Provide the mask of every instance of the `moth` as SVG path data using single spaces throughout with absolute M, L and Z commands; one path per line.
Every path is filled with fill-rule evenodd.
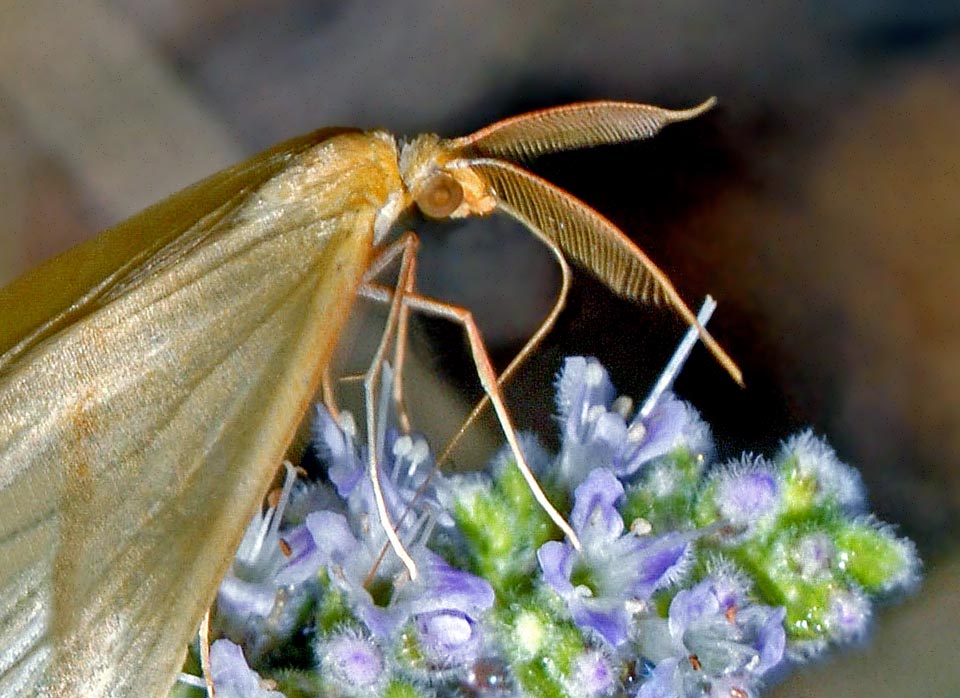
M 401 215 L 415 207 L 433 219 L 454 219 L 503 211 L 519 220 L 555 252 L 587 268 L 623 297 L 668 304 L 698 330 L 712 352 L 739 381 L 737 367 L 697 321 L 662 271 L 615 226 L 591 208 L 516 163 L 549 152 L 650 137 L 670 122 L 689 120 L 712 106 L 711 100 L 693 109 L 674 111 L 634 103 L 588 102 L 548 109 L 500 121 L 464 138 L 446 139 L 426 134 L 403 144 L 383 130 L 325 129 L 288 141 L 188 188 L 39 267 L 0 291 L 0 694 L 6 696 L 164 696 L 172 684 L 192 637 L 312 400 L 355 298 L 390 247 L 391 228 Z

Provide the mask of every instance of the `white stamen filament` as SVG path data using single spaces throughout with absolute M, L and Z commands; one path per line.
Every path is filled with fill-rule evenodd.
M 663 393 L 671 387 L 676 378 L 690 354 L 699 336 L 697 327 L 690 327 L 682 340 L 641 408 L 639 415 L 640 419 L 644 419 L 650 415 Z M 705 326 L 718 304 L 709 294 L 698 312 L 697 319 L 701 326 Z
M 413 442 L 409 434 L 398 437 L 394 444 L 392 451 L 394 458 L 394 466 L 391 475 L 391 480 L 397 484 L 399 481 L 399 474 L 402 467 L 404 459 L 408 457 L 413 449 Z
M 258 559 L 266 540 L 277 537 L 282 517 L 289 500 L 290 494 L 297 475 L 294 466 L 287 460 L 283 464 L 286 470 L 284 481 L 279 499 L 276 507 L 269 507 L 265 513 L 255 542 L 248 557 L 249 562 L 253 563 Z
M 206 690 L 206 682 L 204 678 L 196 675 L 180 672 L 176 680 L 180 683 L 203 690 Z
M 412 451 L 410 455 L 411 465 L 408 473 L 408 477 L 412 477 L 421 464 L 427 461 L 429 457 L 429 446 L 425 439 L 419 438 L 414 442 Z
M 351 440 L 355 440 L 357 436 L 357 426 L 356 421 L 352 413 L 348 411 L 342 411 L 339 416 L 339 425 L 341 429 Z

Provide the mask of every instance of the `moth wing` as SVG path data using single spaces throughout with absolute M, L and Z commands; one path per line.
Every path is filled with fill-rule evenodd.
M 26 339 L 33 342 L 68 325 L 93 307 L 92 303 L 99 294 L 110 287 L 112 280 L 137 266 L 201 221 L 233 207 L 255 188 L 287 166 L 292 158 L 332 136 L 352 131 L 347 129 L 324 129 L 280 144 L 243 162 L 221 171 L 173 195 L 39 266 L 0 290 L 0 373 L 13 357 L 10 351 Z
M 151 253 L 133 270 L 107 273 L 94 294 L 70 308 L 71 322 L 36 331 L 0 369 L 0 590 L 0 694 L 7 696 L 166 696 L 203 611 L 209 606 L 236 547 L 308 405 L 346 315 L 369 254 L 377 206 L 398 183 L 393 145 L 360 133 L 305 149 L 313 166 L 292 166 L 210 217 L 200 217 L 167 245 L 143 244 Z M 392 156 L 392 169 L 378 167 Z

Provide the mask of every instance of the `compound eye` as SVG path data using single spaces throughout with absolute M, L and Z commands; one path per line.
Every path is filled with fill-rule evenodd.
M 462 187 L 453 176 L 446 172 L 438 171 L 433 173 L 420 189 L 415 198 L 416 204 L 425 216 L 436 219 L 446 218 L 458 208 L 463 200 L 464 196 Z

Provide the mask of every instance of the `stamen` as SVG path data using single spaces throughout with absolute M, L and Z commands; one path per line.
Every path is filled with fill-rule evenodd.
M 615 399 L 611 406 L 611 411 L 618 414 L 626 420 L 630 415 L 633 410 L 633 401 L 629 396 L 621 395 Z
M 423 531 L 422 543 L 425 547 L 438 523 L 438 517 L 431 511 L 423 513 L 426 518 Z
M 696 327 L 690 327 L 671 358 L 640 410 L 639 416 L 642 420 L 650 415 L 663 393 L 670 388 L 690 354 L 694 345 L 699 337 L 699 333 Z M 696 317 L 701 327 L 705 327 L 717 305 L 715 300 L 708 294 Z
M 595 362 L 589 362 L 586 367 L 584 377 L 584 382 L 587 387 L 596 387 L 602 383 L 604 379 L 604 371 L 600 364 Z
M 418 517 L 412 528 L 411 540 L 413 545 L 420 545 L 425 546 L 432 532 L 433 528 L 431 521 L 433 517 L 427 512 L 423 512 Z
M 412 477 L 421 464 L 428 460 L 430 452 L 429 446 L 424 438 L 418 438 L 413 444 L 413 448 L 410 457 L 411 465 L 408 473 L 408 477 Z
M 647 430 L 646 426 L 640 421 L 636 421 L 629 426 L 627 432 L 627 439 L 633 443 L 638 443 L 642 441 L 646 434 Z
M 629 528 L 632 534 L 638 537 L 641 537 L 650 534 L 653 530 L 652 525 L 648 520 L 642 517 L 638 517 L 632 521 Z
M 284 461 L 285 475 L 284 480 L 279 499 L 273 513 L 268 536 L 274 537 L 278 535 L 280 524 L 287 505 L 289 504 L 291 492 L 297 477 L 297 471 L 290 461 Z
M 351 440 L 355 440 L 357 437 L 357 426 L 356 421 L 352 413 L 348 411 L 342 411 L 339 416 L 339 425 L 341 429 Z
M 203 678 L 195 675 L 181 672 L 177 677 L 177 682 L 202 690 L 206 690 L 206 683 Z
M 261 523 L 258 535 L 249 555 L 249 560 L 256 560 L 260 555 L 265 541 L 277 537 L 282 516 L 289 501 L 291 491 L 297 476 L 296 468 L 288 461 L 284 461 L 285 473 L 284 483 L 280 492 L 276 499 L 277 504 L 268 508 Z
M 399 458 L 405 457 L 412 449 L 413 443 L 412 438 L 408 435 L 403 435 L 396 440 L 393 447 L 393 455 Z
M 588 410 L 585 421 L 588 422 L 596 422 L 603 415 L 607 413 L 606 408 L 602 405 L 592 405 Z
M 391 474 L 391 478 L 395 483 L 399 483 L 399 474 L 403 465 L 404 459 L 407 458 L 413 449 L 413 443 L 412 438 L 408 435 L 403 435 L 396 440 L 393 446 L 392 453 L 394 457 L 394 466 Z

